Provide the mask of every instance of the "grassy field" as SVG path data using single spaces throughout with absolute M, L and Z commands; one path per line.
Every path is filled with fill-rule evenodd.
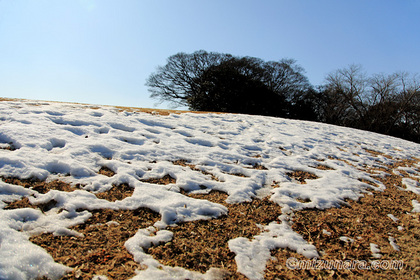
M 405 189 L 402 179 L 407 178 L 420 182 L 419 177 L 404 171 L 404 167 L 419 171 L 420 159 L 414 157 L 410 159 L 395 159 L 393 164 L 389 165 L 379 163 L 374 166 L 365 166 L 364 170 L 387 187 L 384 191 L 373 191 L 356 201 L 348 200 L 341 207 L 322 210 L 310 209 L 295 211 L 290 222 L 294 231 L 316 247 L 320 255 L 314 268 L 302 267 L 308 259 L 289 249 L 278 248 L 271 251 L 272 257 L 266 266 L 264 279 L 420 279 L 420 213 L 413 212 L 412 200 L 420 201 L 420 196 Z M 228 241 L 238 237 L 244 237 L 251 240 L 263 230 L 262 226 L 274 221 L 282 214 L 281 207 L 266 197 L 262 199 L 256 198 L 249 202 L 237 203 L 226 203 L 227 194 L 220 191 L 212 191 L 206 194 L 191 193 L 181 190 L 183 195 L 224 205 L 228 210 L 228 214 L 216 219 L 185 222 L 169 228 L 174 234 L 170 242 L 160 243 L 145 250 L 163 265 L 183 268 L 204 273 L 214 268 L 214 279 L 249 279 L 237 271 L 234 253 L 229 250 Z M 91 279 L 95 275 L 103 275 L 111 279 L 128 279 L 136 275 L 136 270 L 145 269 L 144 265 L 137 263 L 124 246 L 125 242 L 141 228 L 151 226 L 161 218 L 159 214 L 147 208 L 140 208 L 134 211 L 105 209 L 92 211 L 92 216 L 83 224 L 70 228 L 83 234 L 83 237 L 67 236 L 57 236 L 51 233 L 43 233 L 29 237 L 30 241 L 44 248 L 58 262 L 74 269 L 62 279 Z M 52 190 L 74 192 L 81 187 L 58 180 L 49 181 L 2 176 L 4 182 L 29 188 L 44 194 Z M 131 196 L 134 189 L 125 184 L 120 184 L 105 192 L 94 193 L 99 198 L 111 201 L 118 201 Z M 32 208 L 45 212 L 53 208 L 55 202 L 33 205 L 27 197 L 6 204 L 4 210 Z M 356 267 L 351 269 L 328 267 L 328 262 L 340 263 L 344 261 L 371 265 L 373 261 L 380 261 L 379 269 Z M 116 107 L 122 111 L 143 112 L 162 115 L 171 114 L 181 114 L 186 111 Z M 314 173 L 302 171 L 286 174 L 303 185 L 318 178 Z M 158 187 L 176 183 L 176 179 L 168 175 L 144 180 Z M 204 172 L 186 161 L 179 160 L 172 163 L 198 172 Z M 98 173 L 113 178 L 115 172 L 103 166 Z M 322 158 L 316 168 L 327 172 L 334 170 L 323 164 Z M 372 150 L 367 150 L 374 157 L 391 157 L 386 154 Z M 380 249 L 380 256 L 373 257 L 372 243 Z M 400 261 L 398 269 L 390 268 L 390 261 Z M 294 263 L 297 269 L 290 269 L 290 260 L 299 261 Z M 282 187 L 273 181 L 272 189 Z M 263 165 L 254 165 L 255 169 L 265 169 Z M 350 166 L 351 162 L 338 158 Z M 236 176 L 246 176 L 243 174 L 232 174 Z

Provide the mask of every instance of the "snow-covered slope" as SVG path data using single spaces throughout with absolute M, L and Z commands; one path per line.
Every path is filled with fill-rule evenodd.
M 91 216 L 88 211 L 75 211 L 79 209 L 133 209 L 147 207 L 159 213 L 162 218 L 155 225 L 156 235 L 151 237 L 147 229 L 140 229 L 136 235 L 127 241 L 126 246 L 138 261 L 148 265 L 148 269 L 140 272 L 137 279 L 176 273 L 179 277 L 211 278 L 211 273 L 203 275 L 182 269 L 166 267 L 156 269 L 160 265 L 142 250 L 142 244 L 158 241 L 169 241 L 172 236 L 168 225 L 185 221 L 214 218 L 227 213 L 227 208 L 222 205 L 185 196 L 180 191 L 205 193 L 211 190 L 219 190 L 228 193 L 227 203 L 238 203 L 251 200 L 255 197 L 268 196 L 282 207 L 283 216 L 266 227 L 266 231 L 252 240 L 240 238 L 229 241 L 229 248 L 237 254 L 238 270 L 254 279 L 260 278 L 271 248 L 276 247 L 287 247 L 309 258 L 318 255 L 316 249 L 290 228 L 287 216 L 291 211 L 307 208 L 323 209 L 340 205 L 346 197 L 355 200 L 371 189 L 383 189 L 383 185 L 360 168 L 391 163 L 396 159 L 402 159 L 420 155 L 420 145 L 394 138 L 358 130 L 317 123 L 258 116 L 227 114 L 173 114 L 166 116 L 135 112 L 122 111 L 112 107 L 27 101 L 2 101 L 0 107 L 0 174 L 4 177 L 35 178 L 42 180 L 53 180 L 58 178 L 62 181 L 83 185 L 82 189 L 73 192 L 51 191 L 43 195 L 30 189 L 0 181 L 0 279 L 23 279 L 41 274 L 58 279 L 68 268 L 56 263 L 43 249 L 29 242 L 29 236 L 41 232 L 51 232 L 57 234 L 79 234 L 67 228 L 85 221 Z M 16 200 L 27 195 L 33 204 L 57 201 L 56 207 L 44 213 L 37 209 L 4 210 L 6 203 Z M 134 189 L 133 196 L 113 202 L 97 198 L 93 193 L 104 191 L 125 182 Z M 286 174 L 296 170 L 310 172 L 319 177 L 302 185 Z M 160 178 L 166 175 L 176 178 L 176 183 L 158 187 L 143 180 L 153 178 Z M 117 173 L 112 178 L 97 173 L 103 165 Z M 204 172 L 172 163 L 177 160 L 185 160 Z M 411 179 L 408 187 L 414 192 L 419 192 L 419 185 Z M 323 170 L 316 168 L 321 162 L 334 170 Z M 370 149 L 390 156 L 373 157 Z M 363 183 L 360 178 L 376 183 L 378 187 Z M 413 169 L 412 173 L 419 177 L 418 171 Z M 272 188 L 273 182 L 281 187 Z

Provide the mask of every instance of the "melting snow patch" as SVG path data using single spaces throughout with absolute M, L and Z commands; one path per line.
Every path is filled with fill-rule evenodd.
M 388 239 L 390 243 L 390 244 L 393 248 L 394 250 L 399 251 L 400 251 L 399 247 L 396 243 L 395 240 L 396 242 L 395 238 L 390 236 Z
M 395 222 L 396 222 L 396 223 L 400 220 L 392 214 L 388 214 L 387 216 Z
M 21 232 L 12 229 L 4 220 L 0 220 L 0 248 L 0 279 L 20 280 L 21 279 L 35 278 L 45 276 L 53 280 L 61 278 L 67 272 L 71 271 L 71 269 L 63 265 L 54 262 L 53 258 L 45 250 L 29 241 L 29 236 Z
M 408 178 L 403 178 L 402 181 L 403 185 L 405 185 L 406 189 L 407 190 L 420 195 L 420 183 L 412 179 Z
M 331 234 L 332 233 L 328 231 L 324 229 L 322 230 L 323 234 L 330 236 Z
M 420 203 L 416 200 L 412 200 L 413 209 L 412 212 L 420 212 Z
M 378 245 L 373 243 L 370 243 L 370 249 L 372 253 L 372 257 L 377 258 L 381 258 L 382 256 L 383 255 L 379 253 L 381 252 Z
M 352 243 L 354 242 L 354 239 L 344 236 L 340 236 L 342 237 L 339 237 L 339 241 L 340 240 L 344 242 L 349 243 L 349 242 Z
M 115 108 L 43 102 L 0 102 L 0 176 L 24 179 L 61 180 L 82 188 L 71 192 L 52 190 L 44 194 L 19 186 L 8 184 L 0 180 L 0 279 L 25 279 L 45 275 L 53 279 L 58 278 L 69 269 L 54 262 L 44 250 L 28 241 L 29 235 L 48 231 L 56 235 L 79 235 L 69 227 L 85 222 L 91 215 L 90 210 L 109 208 L 129 210 L 146 207 L 160 214 L 162 219 L 155 224 L 155 229 L 140 229 L 125 245 L 139 263 L 148 265 L 148 269 L 139 272 L 137 279 L 174 277 L 200 279 L 222 278 L 219 270 L 211 269 L 205 274 L 162 266 L 142 249 L 172 239 L 169 225 L 187 221 L 216 218 L 229 212 L 225 206 L 205 200 L 193 199 L 180 192 L 219 190 L 228 193 L 227 203 L 240 203 L 251 200 L 263 193 L 279 205 L 284 213 L 307 208 L 325 209 L 346 204 L 345 199 L 357 200 L 371 190 L 382 190 L 386 187 L 362 170 L 366 166 L 378 166 L 378 159 L 365 149 L 373 150 L 397 158 L 406 159 L 420 154 L 420 145 L 395 138 L 326 124 L 259 116 L 231 114 L 187 114 L 163 116 L 136 112 L 122 112 Z M 271 250 L 278 248 L 289 248 L 309 258 L 318 257 L 317 250 L 292 229 L 284 215 L 279 222 L 273 222 L 264 227 L 264 231 L 252 240 L 240 238 L 229 241 L 229 248 L 235 253 L 239 271 L 252 278 L 261 279 Z M 98 198 L 94 193 L 107 191 L 121 184 L 125 184 L 134 189 L 132 196 L 113 202 Z M 49 203 L 53 206 L 45 213 L 35 209 L 5 209 L 8 203 L 27 196 L 32 205 Z M 314 174 L 313 179 L 303 180 L 306 184 L 291 179 L 288 174 L 296 169 Z M 160 178 L 168 174 L 176 180 L 167 186 L 144 182 L 148 179 Z M 406 189 L 420 194 L 420 184 L 413 179 L 402 179 Z M 114 176 L 108 177 L 97 173 L 104 165 L 116 172 Z M 182 159 L 192 164 L 194 168 L 180 166 L 172 163 Z M 416 169 L 407 170 L 414 179 L 419 173 Z M 317 169 L 320 159 L 329 170 Z M 413 200 L 413 211 L 420 211 L 419 203 Z M 381 163 L 392 163 L 390 159 L 380 157 Z M 363 183 L 360 179 L 368 180 L 377 186 Z M 348 237 L 342 237 L 343 242 L 352 242 Z
M 412 206 L 413 204 L 413 208 L 412 212 L 420 212 L 420 202 L 416 201 L 418 200 L 413 199 L 411 202 Z
M 125 246 L 129 252 L 133 255 L 135 260 L 140 263 L 144 263 L 149 265 L 158 266 L 159 264 L 157 261 L 153 260 L 151 256 L 144 253 L 144 249 L 148 249 L 153 245 L 157 245 L 168 242 L 172 239 L 173 233 L 167 230 L 159 230 L 158 232 L 156 228 L 151 226 L 145 229 L 141 229 L 132 237 L 125 242 Z
M 302 236 L 293 231 L 287 220 L 287 216 L 282 215 L 281 219 L 282 223 L 273 222 L 266 226 L 261 234 L 254 237 L 254 239 L 250 241 L 249 239 L 241 237 L 229 241 L 229 249 L 236 254 L 235 260 L 238 267 L 238 271 L 246 276 L 250 279 L 263 279 L 263 275 L 266 263 L 271 257 L 270 251 L 279 248 L 287 248 L 300 254 L 308 258 L 318 257 L 319 255 L 315 247 L 303 239 Z

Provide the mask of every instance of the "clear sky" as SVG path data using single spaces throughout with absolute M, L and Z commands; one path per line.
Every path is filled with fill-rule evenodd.
M 0 0 L 0 97 L 7 97 L 144 107 L 168 108 L 166 104 L 155 106 L 156 100 L 151 100 L 145 82 L 148 76 L 160 65 L 164 65 L 168 57 L 179 52 L 190 53 L 200 49 L 237 55 L 258 57 L 267 61 L 293 57 L 306 71 L 306 75 L 314 86 L 322 84 L 327 73 L 354 63 L 362 65 L 367 73 L 392 73 L 397 71 L 420 72 L 420 0 L 259 0 L 73 0 L 69 1 L 25 0 Z

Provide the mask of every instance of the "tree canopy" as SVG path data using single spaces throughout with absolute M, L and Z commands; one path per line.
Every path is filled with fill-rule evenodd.
M 316 121 L 352 127 L 400 137 L 420 143 L 420 80 L 418 76 L 402 72 L 389 75 L 384 74 L 366 75 L 360 65 L 353 65 L 333 71 L 326 76 L 324 84 L 315 90 L 304 75 L 304 70 L 291 59 L 282 59 L 278 61 L 266 61 L 253 57 L 239 57 L 231 55 L 200 50 L 191 54 L 179 53 L 169 57 L 166 64 L 158 67 L 156 72 L 150 75 L 146 83 L 151 93 L 151 97 L 177 105 L 188 106 L 190 110 L 239 113 L 265 115 Z
M 404 138 L 413 141 L 420 142 L 420 82 L 417 75 L 413 75 L 403 72 L 389 75 L 383 74 L 377 74 L 370 77 L 363 73 L 361 65 L 351 65 L 346 68 L 336 70 L 327 75 L 326 82 L 319 95 L 322 100 L 322 111 L 320 120 L 329 123 L 363 129 Z
M 151 97 L 181 105 L 187 106 L 192 110 L 230 112 L 256 114 L 275 116 L 286 116 L 291 115 L 288 111 L 300 97 L 311 88 L 307 78 L 303 74 L 303 69 L 297 65 L 294 60 L 284 59 L 277 62 L 272 61 L 266 62 L 258 58 L 250 57 L 235 57 L 229 54 L 211 53 L 203 51 L 198 51 L 191 54 L 179 53 L 168 58 L 166 66 L 158 67 L 156 72 L 151 74 L 146 83 L 151 91 Z

